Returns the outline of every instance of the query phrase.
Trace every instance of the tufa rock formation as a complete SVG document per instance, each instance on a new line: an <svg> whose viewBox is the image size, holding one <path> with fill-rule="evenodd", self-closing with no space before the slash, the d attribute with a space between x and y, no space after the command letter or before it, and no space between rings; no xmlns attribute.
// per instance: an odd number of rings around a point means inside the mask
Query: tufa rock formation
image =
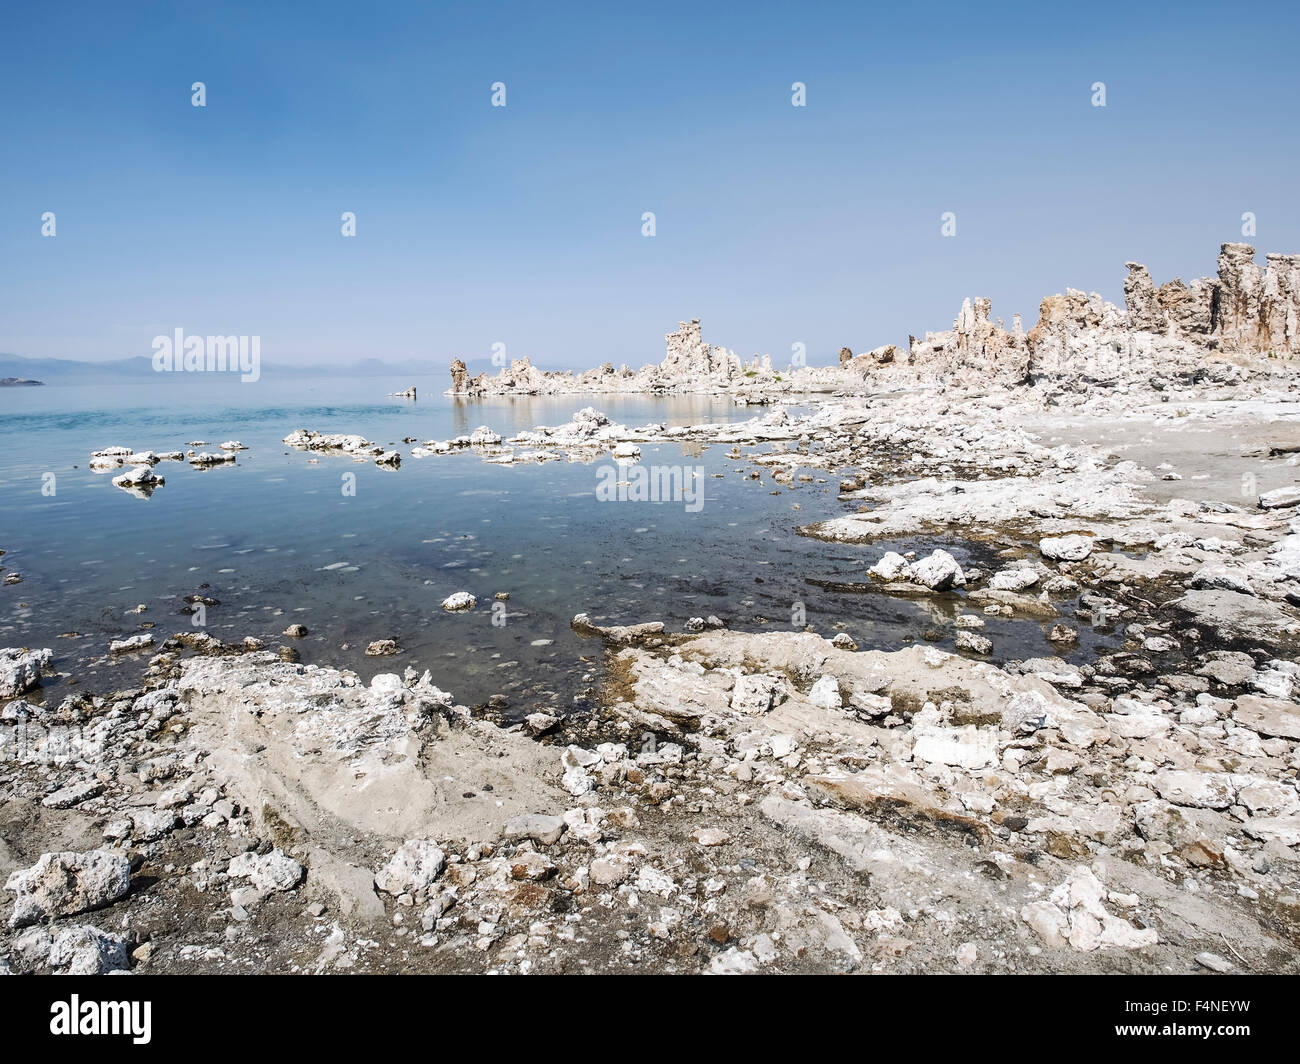
<svg viewBox="0 0 1300 1064"><path fill-rule="evenodd" d="M991 301L986 298L968 299L963 303L952 330L939 333L927 333L922 340L911 337L906 361L893 360L902 368L910 368L924 373L947 377L968 375L995 378L1010 382L1024 380L1028 369L1028 353L1018 314L1013 319L1013 332L1006 332L1000 319L995 322L990 319Z"/></svg>
<svg viewBox="0 0 1300 1064"><path fill-rule="evenodd" d="M1221 247L1216 278L1200 278L1187 285L1178 278L1156 287L1144 265L1127 262L1124 310L1102 299L1100 295L1072 289L1043 299L1035 328L1024 334L1017 314L1011 332L991 320L989 299L966 300L951 330L911 339L905 367L915 372L950 379L986 379L1015 383L1044 377L1107 380L1157 376L1169 373L1231 375L1233 365L1245 356L1291 357L1300 347L1300 255L1267 254L1263 270L1254 261L1254 247L1229 242Z"/></svg>
<svg viewBox="0 0 1300 1064"><path fill-rule="evenodd" d="M657 369L665 382L699 376L720 378L725 381L743 376L744 370L738 356L721 346L712 346L702 341L700 319L695 318L687 322L679 322L679 329L665 336L666 356Z"/></svg>
<svg viewBox="0 0 1300 1064"><path fill-rule="evenodd" d="M1293 353L1297 350L1298 314L1300 310L1300 255L1267 254L1263 270L1254 260L1255 249L1244 243L1223 244L1218 261L1218 278L1201 278L1186 286L1177 278L1155 289L1147 269L1139 263L1125 263L1130 273L1125 281L1125 297L1130 328L1191 339L1201 338L1207 346L1248 353Z"/></svg>
<svg viewBox="0 0 1300 1064"><path fill-rule="evenodd" d="M450 371L452 379L452 386L451 391L455 394L467 394L469 379L467 367L463 360L457 358L452 360L450 367Z"/></svg>

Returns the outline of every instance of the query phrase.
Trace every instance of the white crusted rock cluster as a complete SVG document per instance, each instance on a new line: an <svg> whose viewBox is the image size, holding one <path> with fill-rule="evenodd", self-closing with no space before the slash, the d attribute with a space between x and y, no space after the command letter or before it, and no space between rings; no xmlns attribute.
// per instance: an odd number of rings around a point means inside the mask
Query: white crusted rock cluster
<svg viewBox="0 0 1300 1064"><path fill-rule="evenodd" d="M156 488L165 483L165 478L155 473L151 467L146 465L139 465L112 479L112 483L116 486L146 497Z"/></svg>
<svg viewBox="0 0 1300 1064"><path fill-rule="evenodd" d="M679 323L678 329L665 335L666 357L658 364L648 364L635 371L624 365L616 369L611 363L581 373L544 371L534 366L528 357L516 359L497 373L470 377L465 363L459 358L451 362L451 395L545 395L623 393L654 394L730 394L741 402L767 403L778 395L834 391L851 379L838 368L817 368L793 365L783 370L774 368L770 355L756 355L747 363L728 348L704 342L699 318Z"/></svg>
<svg viewBox="0 0 1300 1064"><path fill-rule="evenodd" d="M140 451L122 446L112 446L92 453L88 466L95 472L109 471L124 466L151 468L162 461L180 461L185 457L182 451L155 452L151 450Z"/></svg>
<svg viewBox="0 0 1300 1064"><path fill-rule="evenodd" d="M112 478L112 483L126 492L139 498L147 498L159 487L165 483L165 478L154 469L159 463L169 461L188 461L190 465L202 469L235 462L239 451L248 449L238 441L228 441L221 444L218 452L175 451L157 452L150 450L139 451L118 445L106 448L92 453L89 463L91 470L98 473L109 472L119 469L125 470Z"/></svg>
<svg viewBox="0 0 1300 1064"><path fill-rule="evenodd" d="M951 330L937 333L928 332L920 339L909 337L909 350L903 358L893 355L862 362L864 371L870 374L874 363L885 374L916 374L947 380L994 380L1007 384L1021 383L1025 380L1028 355L1026 340L1019 314L1014 316L1012 330L1007 332L1000 320L990 320L991 300L984 298L965 299Z"/></svg>
<svg viewBox="0 0 1300 1064"><path fill-rule="evenodd" d="M312 430L298 429L283 438L282 442L299 449L317 452L351 455L360 458L372 458L380 467L397 467L400 463L400 454L396 451L386 451L382 446L375 444L358 434L334 433L322 433Z"/></svg>
<svg viewBox="0 0 1300 1064"><path fill-rule="evenodd" d="M869 571L871 575L889 583L903 583L916 585L930 591L941 592L964 586L966 581L962 568L948 551L936 549L926 558L914 562L895 552L887 552Z"/></svg>
<svg viewBox="0 0 1300 1064"><path fill-rule="evenodd" d="M696 636L657 650L635 647L614 650L634 697L613 707L636 729L655 726L685 748L681 764L694 766L709 790L728 780L766 789L759 810L780 825L829 847L882 891L875 903L907 912L908 889L961 875L961 850L985 851L1006 876L977 920L985 935L1009 917L1005 904L1019 896L1013 915L1035 933L1038 949L1103 955L1109 950L1142 951L1151 970L1161 970L1156 949L1171 935L1211 942L1229 925L1255 927L1253 901L1261 891L1282 891L1300 843L1300 798L1295 779L1300 703L1273 701L1267 711L1260 696L1110 697L1089 683L1083 700L1062 695L1066 672L1005 671L919 646L895 653L850 653L812 634L745 634L728 632ZM1165 879L1168 867L1184 869L1221 900L1208 907ZM890 928L918 940L928 919L913 908ZM756 711L751 693L756 680L776 689ZM965 909L981 909L978 885L960 889ZM596 797L617 789L587 770L586 780ZM1088 782L1099 769L1110 781L1101 794ZM1031 869L1011 855L1032 850L1040 855ZM609 764L589 750L588 764ZM1000 933L1015 937L1014 922Z"/></svg>
<svg viewBox="0 0 1300 1064"><path fill-rule="evenodd" d="M180 451L174 451L157 453L151 450L139 451L119 445L95 451L91 456L89 466L93 472L102 473L126 467L125 471L112 478L112 484L139 498L148 498L156 488L165 483L165 478L153 468L162 461L181 461L186 456Z"/></svg>
<svg viewBox="0 0 1300 1064"><path fill-rule="evenodd" d="M438 454L445 454L468 448L481 449L495 449L502 441L502 437L488 426L479 426L472 433L444 441L431 440L411 450L414 457L425 457Z"/></svg>
<svg viewBox="0 0 1300 1064"><path fill-rule="evenodd" d="M229 464L233 464L236 460L236 454L232 452L193 452L189 454L188 459L189 464L201 469Z"/></svg>

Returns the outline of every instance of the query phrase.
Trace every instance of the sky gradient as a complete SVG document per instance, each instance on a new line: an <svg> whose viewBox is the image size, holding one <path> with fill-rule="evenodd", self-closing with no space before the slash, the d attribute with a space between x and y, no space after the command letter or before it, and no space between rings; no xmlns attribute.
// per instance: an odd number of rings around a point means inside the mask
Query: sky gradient
<svg viewBox="0 0 1300 1064"><path fill-rule="evenodd" d="M152 337L182 327L185 332L260 335L265 362L334 363L361 359L488 358L494 342L548 366L657 361L678 319L701 317L706 340L785 363L799 341L813 363L950 326L963 296L990 296L994 315L1034 322L1040 298L1070 285L1122 302L1123 262L1146 262L1156 282L1213 273L1219 243L1241 239L1241 213L1256 213L1258 252L1300 250L1297 207L1300 14L1292 4L1184 4L1153 12L1136 5L948 4L474 4L60 3L7 5L0 65L0 351L36 357L113 358L150 354ZM357 237L340 236L341 212L356 212ZM207 107L191 107L192 82L206 82ZM57 237L41 237L42 212L56 212ZM792 82L807 84L807 107L791 107ZM657 236L641 236L642 212L656 212ZM956 213L957 236L939 235L943 212ZM491 107L491 85L506 83L507 107ZM1106 83L1107 107L1090 104L1095 81Z"/></svg>

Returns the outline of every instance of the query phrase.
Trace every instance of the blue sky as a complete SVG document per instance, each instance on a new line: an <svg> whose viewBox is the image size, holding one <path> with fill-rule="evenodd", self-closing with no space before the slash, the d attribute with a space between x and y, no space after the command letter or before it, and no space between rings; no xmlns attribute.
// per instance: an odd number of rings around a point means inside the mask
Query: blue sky
<svg viewBox="0 0 1300 1064"><path fill-rule="evenodd" d="M1006 322L1018 310L1032 326L1040 298L1071 285L1121 301L1124 260L1145 261L1157 281L1213 273L1219 243L1240 238L1241 213L1256 212L1258 251L1300 251L1296 198L1300 15L1292 4L1069 5L868 4L209 3L7 4L0 48L0 351L33 356L104 358L150 353L153 336L168 332L260 334L267 363L428 358L439 371L451 356L487 358L494 342L548 364L642 363L662 357L662 337L681 318L701 316L706 340L784 361L799 341L814 362L950 325L963 296L987 295ZM340 236L341 212L356 211L357 237ZM41 237L41 212L57 213L57 237ZM191 83L206 82L207 107L191 107ZM791 107L792 82L807 83L807 107ZM641 212L656 212L657 236L641 236ZM957 236L940 236L942 212L956 212ZM490 106L494 81L506 83L507 107ZM1094 81L1106 82L1107 107L1090 105Z"/></svg>

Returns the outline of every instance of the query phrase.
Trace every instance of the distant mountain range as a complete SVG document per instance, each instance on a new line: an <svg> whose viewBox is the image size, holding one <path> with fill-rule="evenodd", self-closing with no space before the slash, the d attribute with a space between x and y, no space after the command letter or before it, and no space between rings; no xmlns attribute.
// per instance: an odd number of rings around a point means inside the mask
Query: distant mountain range
<svg viewBox="0 0 1300 1064"><path fill-rule="evenodd" d="M150 357L144 356L102 361L85 361L51 358L36 358L0 353L0 377L51 384L85 383L148 377L156 379L170 376L155 371ZM447 375L449 360L408 360L391 362L376 358L367 358L350 364L324 364L311 366L278 364L264 358L260 367L264 376L424 377ZM467 360L470 373L497 372L490 358Z"/></svg>

